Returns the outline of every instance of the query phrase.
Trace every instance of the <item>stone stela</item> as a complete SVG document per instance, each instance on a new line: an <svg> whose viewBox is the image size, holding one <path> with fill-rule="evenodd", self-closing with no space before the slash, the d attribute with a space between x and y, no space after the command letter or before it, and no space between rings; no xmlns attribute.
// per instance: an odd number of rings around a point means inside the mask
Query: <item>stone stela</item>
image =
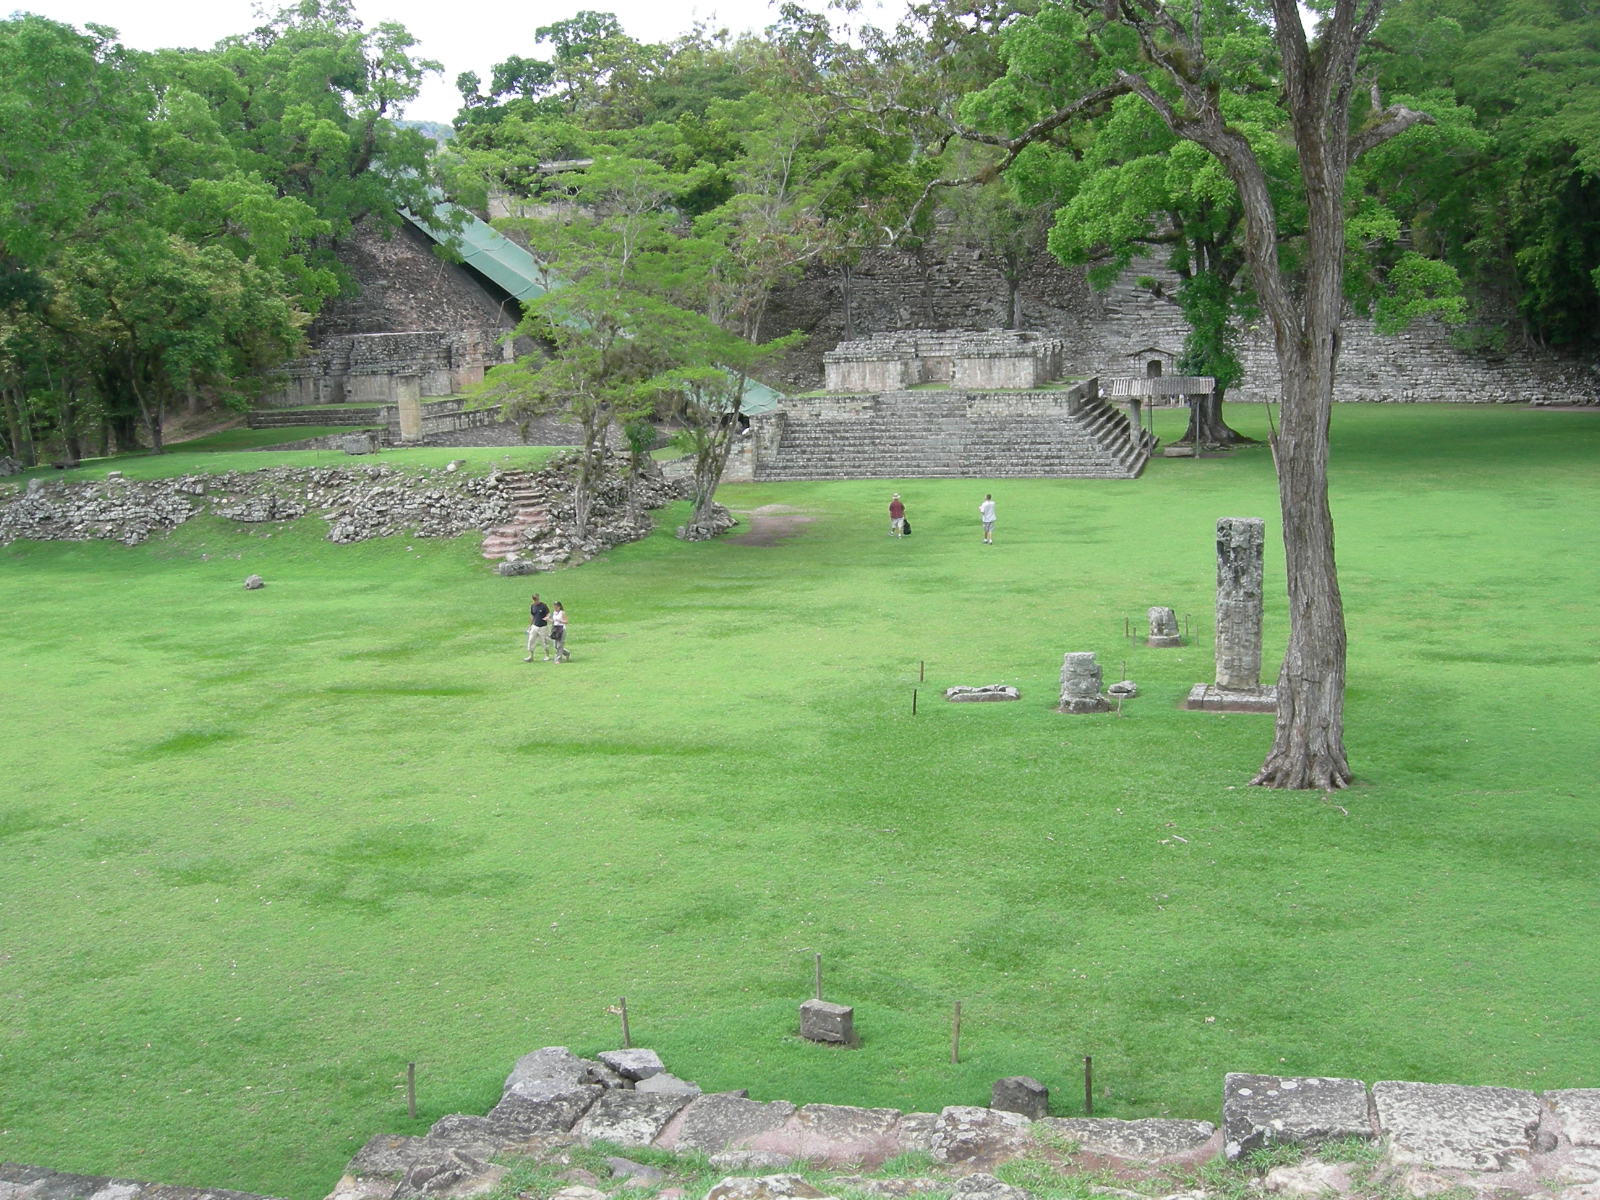
<svg viewBox="0 0 1600 1200"><path fill-rule="evenodd" d="M1110 702L1101 692L1102 670L1092 652L1068 652L1064 656L1060 677L1061 691L1058 711L1064 713L1100 713L1110 711Z"/></svg>
<svg viewBox="0 0 1600 1200"><path fill-rule="evenodd" d="M1264 521L1259 518L1224 517L1217 521L1217 586L1215 647L1216 681L1213 685L1199 684L1192 689L1183 706L1189 709L1234 712L1271 712L1276 710L1276 688L1260 685L1264 566Z"/></svg>
<svg viewBox="0 0 1600 1200"><path fill-rule="evenodd" d="M1151 647L1166 648L1181 646L1182 642L1175 612L1169 607L1153 606L1148 609L1147 616L1149 630L1146 645Z"/></svg>

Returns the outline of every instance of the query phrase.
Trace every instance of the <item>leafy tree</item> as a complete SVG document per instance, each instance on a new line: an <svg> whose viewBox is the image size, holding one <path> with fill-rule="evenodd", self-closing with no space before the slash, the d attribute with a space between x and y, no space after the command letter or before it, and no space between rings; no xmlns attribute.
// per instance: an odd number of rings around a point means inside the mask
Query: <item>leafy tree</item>
<svg viewBox="0 0 1600 1200"><path fill-rule="evenodd" d="M1483 140L1466 151L1456 148L1447 161L1389 162L1394 176L1406 182L1409 205L1399 208L1416 243L1453 264L1492 308L1504 300L1516 315L1520 337L1534 344L1576 347L1594 345L1600 326L1600 116L1600 13L1570 0L1415 0L1392 10L1374 35L1374 63L1384 87L1425 98L1430 112L1461 108Z"/></svg>
<svg viewBox="0 0 1600 1200"><path fill-rule="evenodd" d="M217 51L131 55L103 28L84 33L30 16L0 26L0 377L11 441L33 454L35 428L59 438L72 459L86 421L101 420L124 449L135 445L139 428L161 449L164 411L179 397L244 405L276 364L298 349L306 321L339 286L324 243L375 204L389 211L421 186L406 170L408 140L391 127L385 114L413 92L420 68L405 55L410 38L396 26L363 35L346 8L306 2L245 39L232 39Z"/></svg>
<svg viewBox="0 0 1600 1200"><path fill-rule="evenodd" d="M302 199L337 239L346 235L365 217L392 227L399 223L398 208L431 213L430 140L417 130L395 123L407 103L415 98L426 74L440 69L438 62L413 57L414 38L401 26L389 21L365 30L348 0L297 0L250 33L225 39L210 51L162 51L156 68L169 89L202 97L219 132L235 152L240 169L267 181L279 195Z"/></svg>
<svg viewBox="0 0 1600 1200"><path fill-rule="evenodd" d="M1006 163L1076 122L1104 117L1118 97L1137 96L1176 138L1196 144L1216 159L1239 198L1245 255L1257 301L1273 335L1281 378L1282 420L1273 444L1279 479L1291 623L1289 642L1280 676L1274 743L1254 783L1286 788L1338 788L1351 780L1343 736L1346 635L1334 555L1327 482L1328 431L1345 288L1351 169L1365 154L1428 118L1403 103L1381 104L1374 89L1356 87L1361 53L1383 13L1383 0L1336 0L1323 12L1315 37L1307 34L1293 0L1273 0L1257 37L1235 11L1196 4L1181 12L1153 0L1109 0L1105 5L1050 4L1012 24L1005 41L1009 73L968 111L979 116L1036 109L1041 76L1049 85L1050 109L1015 135L982 137L1005 152ZM1265 142L1239 114L1237 103L1258 98L1266 86L1282 115L1278 141ZM1291 152L1296 176L1287 191L1274 185L1277 145Z"/></svg>

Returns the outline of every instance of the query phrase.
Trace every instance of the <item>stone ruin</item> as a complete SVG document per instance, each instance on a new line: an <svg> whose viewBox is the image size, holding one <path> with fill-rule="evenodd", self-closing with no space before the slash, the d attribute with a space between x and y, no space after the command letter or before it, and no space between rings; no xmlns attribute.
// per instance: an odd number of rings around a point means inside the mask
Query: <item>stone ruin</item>
<svg viewBox="0 0 1600 1200"><path fill-rule="evenodd" d="M1069 652L1064 655L1060 676L1060 701L1057 711L1065 713L1099 713L1109 711L1111 705L1101 691L1102 671L1093 652Z"/></svg>
<svg viewBox="0 0 1600 1200"><path fill-rule="evenodd" d="M490 328L343 335L324 338L314 354L285 364L278 371L282 387L258 401L262 408L292 408L345 403L390 404L401 398L452 396L483 380L486 370L512 358L512 347L502 340L502 330Z"/></svg>
<svg viewBox="0 0 1600 1200"><path fill-rule="evenodd" d="M571 1168L571 1150L601 1142L620 1150L606 1160L609 1178L565 1169L560 1200L616 1200L702 1172L704 1162L726 1175L708 1191L663 1191L690 1200L812 1200L846 1194L900 1197L934 1193L956 1200L1022 1200L1066 1190L1163 1200L1221 1200L1241 1193L1233 1183L1213 1183L1195 1169L1214 1160L1237 1161L1267 1147L1300 1147L1308 1158L1269 1169L1247 1191L1264 1197L1541 1197L1545 1200L1591 1200L1600 1181L1600 1088L1533 1091L1504 1087L1231 1073L1224 1077L1219 1120L1052 1116L1049 1088L1030 1076L997 1080L988 1107L954 1104L932 1113L750 1098L744 1089L711 1093L670 1073L654 1050L631 1047L581 1059L563 1047L544 1047L518 1059L490 1113L443 1115L422 1136L377 1134L350 1160L327 1200L375 1200L482 1195L503 1184L517 1162ZM0 1163L0 1196L24 1200L90 1196L126 1200L255 1200L244 1193L149 1184ZM993 1172L1019 1159L1046 1166L1055 1186L1005 1184ZM860 1175L907 1153L921 1156L905 1175L868 1181ZM1117 1181L1154 1183L1136 1192L1095 1186L1109 1171ZM825 1174L814 1183L797 1173L806 1165ZM1372 1148L1352 1156L1349 1144Z"/></svg>
<svg viewBox="0 0 1600 1200"><path fill-rule="evenodd" d="M965 330L947 331L916 330L880 333L842 344L824 355L825 388L830 392L875 393L899 391L925 384L946 384L955 389L1032 389L1061 378L1064 360L1063 340L1025 331L1000 330L982 331Z"/></svg>
<svg viewBox="0 0 1600 1200"><path fill-rule="evenodd" d="M1183 706L1189 709L1236 712L1271 712L1276 710L1276 687L1260 685L1264 565L1264 523L1263 519L1224 517L1217 521L1217 586L1215 647L1216 681L1214 685L1198 684L1192 689Z"/></svg>
<svg viewBox="0 0 1600 1200"><path fill-rule="evenodd" d="M1170 607L1152 606L1147 611L1149 632L1146 644L1151 647L1166 648L1181 646L1182 642L1175 612Z"/></svg>

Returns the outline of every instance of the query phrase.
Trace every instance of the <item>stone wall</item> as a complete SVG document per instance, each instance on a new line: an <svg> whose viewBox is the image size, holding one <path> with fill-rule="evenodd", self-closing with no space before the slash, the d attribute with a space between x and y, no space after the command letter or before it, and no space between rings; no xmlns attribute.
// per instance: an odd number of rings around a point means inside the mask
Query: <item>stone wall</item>
<svg viewBox="0 0 1600 1200"><path fill-rule="evenodd" d="M288 408L347 403L387 404L395 401L406 387L414 387L418 396L452 396L482 381L488 369L513 357L512 347L501 340L501 331L491 327L326 336L311 355L285 364L279 371L282 387L257 402L263 408Z"/></svg>
<svg viewBox="0 0 1600 1200"><path fill-rule="evenodd" d="M1393 338L1377 334L1370 321L1353 317L1345 323L1336 399L1343 401L1588 402L1600 400L1600 365L1591 357L1537 355L1520 348L1491 359L1453 348L1448 330L1430 321ZM1172 276L1151 262L1134 263L1119 282L1103 293L1090 290L1081 270L1065 268L1046 254L1027 264L1020 287L1021 327L1062 339L1065 374L1141 377L1152 360L1170 374L1186 333L1177 309L1133 285L1139 275ZM1009 288L995 261L979 248L954 241L947 230L918 251L881 250L868 253L850 273L848 288L853 338L900 330L997 328L1004 320ZM763 337L799 330L810 336L806 346L788 359L776 383L795 391L815 389L823 382L822 356L846 338L844 283L839 272L818 271L779 293L768 311ZM1247 378L1230 394L1240 399L1277 399L1276 362L1265 328L1249 330L1243 356Z"/></svg>

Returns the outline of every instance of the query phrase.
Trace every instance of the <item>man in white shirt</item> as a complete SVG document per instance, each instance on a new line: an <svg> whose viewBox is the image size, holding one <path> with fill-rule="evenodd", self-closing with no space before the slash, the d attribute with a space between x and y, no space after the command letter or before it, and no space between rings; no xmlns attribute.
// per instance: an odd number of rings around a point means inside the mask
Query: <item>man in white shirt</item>
<svg viewBox="0 0 1600 1200"><path fill-rule="evenodd" d="M986 494L984 501L980 505L979 509L983 532L983 543L988 544L993 544L993 530L996 518L996 507L991 494Z"/></svg>

